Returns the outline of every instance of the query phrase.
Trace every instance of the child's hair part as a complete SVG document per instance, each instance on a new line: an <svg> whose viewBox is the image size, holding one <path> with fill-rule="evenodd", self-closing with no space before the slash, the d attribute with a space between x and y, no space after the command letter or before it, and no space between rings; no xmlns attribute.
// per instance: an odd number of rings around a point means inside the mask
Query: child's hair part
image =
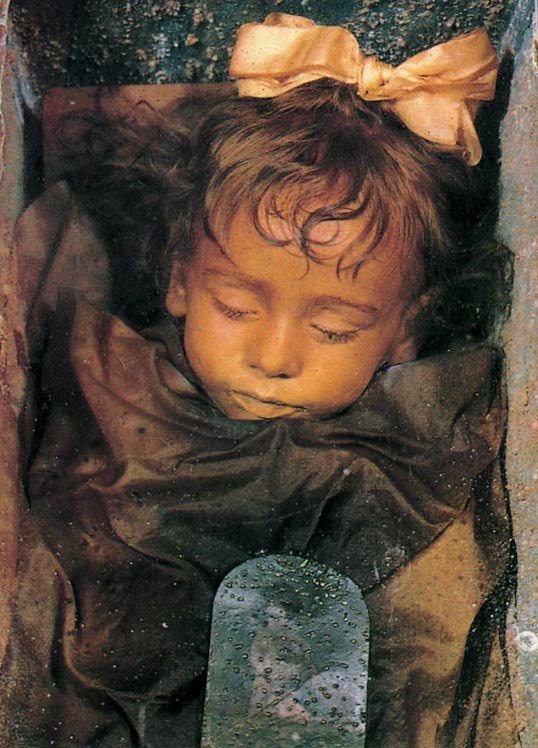
<svg viewBox="0 0 538 748"><path fill-rule="evenodd" d="M454 338L469 336L480 340L492 332L496 319L507 312L511 273L510 252L495 242L483 243L475 241L483 207L474 172L455 149L451 153L416 136L378 104L361 101L353 87L323 78L271 99L240 99L232 95L208 103L180 102L175 111L153 117L152 123L142 128L119 122L109 127L105 148L99 136L100 160L91 159L89 168L68 179L94 217L111 251L112 264L130 265L134 273L117 305L133 320L143 322L161 307L173 261L189 262L201 229L225 248L227 227L240 206L249 206L254 224L265 234L263 212L279 213L295 224L304 254L314 263L321 260L309 235L318 222L364 215L364 239L371 251L389 235L417 258L422 272L414 280L417 294L427 295L429 302L415 322L417 342L424 352L446 348ZM360 264L345 255L338 259L337 270L358 270ZM95 127L86 133L91 153L95 148ZM137 295L135 309L127 296ZM116 274L125 280L125 268Z"/></svg>

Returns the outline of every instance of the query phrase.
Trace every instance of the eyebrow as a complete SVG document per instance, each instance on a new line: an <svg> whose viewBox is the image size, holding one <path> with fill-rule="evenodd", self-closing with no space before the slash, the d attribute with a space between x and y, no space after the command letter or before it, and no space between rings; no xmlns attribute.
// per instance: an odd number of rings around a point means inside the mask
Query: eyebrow
<svg viewBox="0 0 538 748"><path fill-rule="evenodd" d="M313 310L320 309L324 309L334 307L347 307L364 312L372 314L376 314L380 312L379 308L370 304L365 304L349 300L338 296L329 295L317 296L311 301L310 306Z"/></svg>
<svg viewBox="0 0 538 748"><path fill-rule="evenodd" d="M370 314L378 314L381 310L374 305L355 302L339 296L331 295L319 295L310 300L309 308L313 311L330 308L344 307ZM264 281L260 281L242 273L214 268L207 268L203 270L203 275L223 277L228 278L239 283L243 286L258 291L265 289L266 285Z"/></svg>
<svg viewBox="0 0 538 748"><path fill-rule="evenodd" d="M237 282L246 287L256 290L263 290L266 286L265 282L257 280L240 272L228 271L215 268L205 268L202 274L205 276L215 276L224 277Z"/></svg>

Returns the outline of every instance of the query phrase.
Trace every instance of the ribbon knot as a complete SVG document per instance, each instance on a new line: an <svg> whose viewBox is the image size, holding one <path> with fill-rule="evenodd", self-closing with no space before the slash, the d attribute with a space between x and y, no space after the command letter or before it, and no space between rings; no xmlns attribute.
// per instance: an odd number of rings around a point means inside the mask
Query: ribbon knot
<svg viewBox="0 0 538 748"><path fill-rule="evenodd" d="M381 101L384 108L393 112L414 133L432 142L449 147L459 146L470 166L479 162L482 152L473 121L480 101L493 99L498 62L485 30L481 28L415 55L396 67L364 55L353 35L343 28L316 25L311 19L274 12L262 23L248 23L239 29L230 65L230 76L237 79L239 96L274 97L311 81L326 77L348 84L356 85L358 94L365 100Z"/></svg>
<svg viewBox="0 0 538 748"><path fill-rule="evenodd" d="M370 57L365 57L359 67L357 74L357 78L358 90L362 98L366 99L374 92L378 93L389 81L393 68L389 65L380 61L375 55Z"/></svg>

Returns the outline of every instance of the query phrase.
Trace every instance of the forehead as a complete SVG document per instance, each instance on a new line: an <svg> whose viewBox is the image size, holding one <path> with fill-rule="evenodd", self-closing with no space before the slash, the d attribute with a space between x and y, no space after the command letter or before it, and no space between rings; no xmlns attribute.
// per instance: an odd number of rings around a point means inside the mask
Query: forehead
<svg viewBox="0 0 538 748"><path fill-rule="evenodd" d="M284 213L261 212L259 228L255 225L249 209L243 205L238 209L226 228L218 237L218 243L203 235L198 245L194 263L200 270L211 271L216 282L237 282L243 277L246 285L293 291L299 293L346 293L350 298L361 297L367 303L381 307L412 295L417 275L413 253L399 243L397 237L389 235L372 249L372 240L364 233L369 220L363 216L342 220L324 221L315 225L309 235L313 259L307 257L302 249L297 221L291 224Z"/></svg>

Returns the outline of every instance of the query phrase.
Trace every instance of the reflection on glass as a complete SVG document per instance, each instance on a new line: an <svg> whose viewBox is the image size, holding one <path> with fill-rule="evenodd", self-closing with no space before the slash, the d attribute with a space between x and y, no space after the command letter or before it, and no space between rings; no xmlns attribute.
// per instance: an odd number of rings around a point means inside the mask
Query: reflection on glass
<svg viewBox="0 0 538 748"><path fill-rule="evenodd" d="M202 748L266 748L278 746L290 746L298 748L360 748L364 744L369 625L367 609L360 591L350 580L316 563L292 556L269 556L254 559L236 568L224 580L215 598Z"/></svg>

